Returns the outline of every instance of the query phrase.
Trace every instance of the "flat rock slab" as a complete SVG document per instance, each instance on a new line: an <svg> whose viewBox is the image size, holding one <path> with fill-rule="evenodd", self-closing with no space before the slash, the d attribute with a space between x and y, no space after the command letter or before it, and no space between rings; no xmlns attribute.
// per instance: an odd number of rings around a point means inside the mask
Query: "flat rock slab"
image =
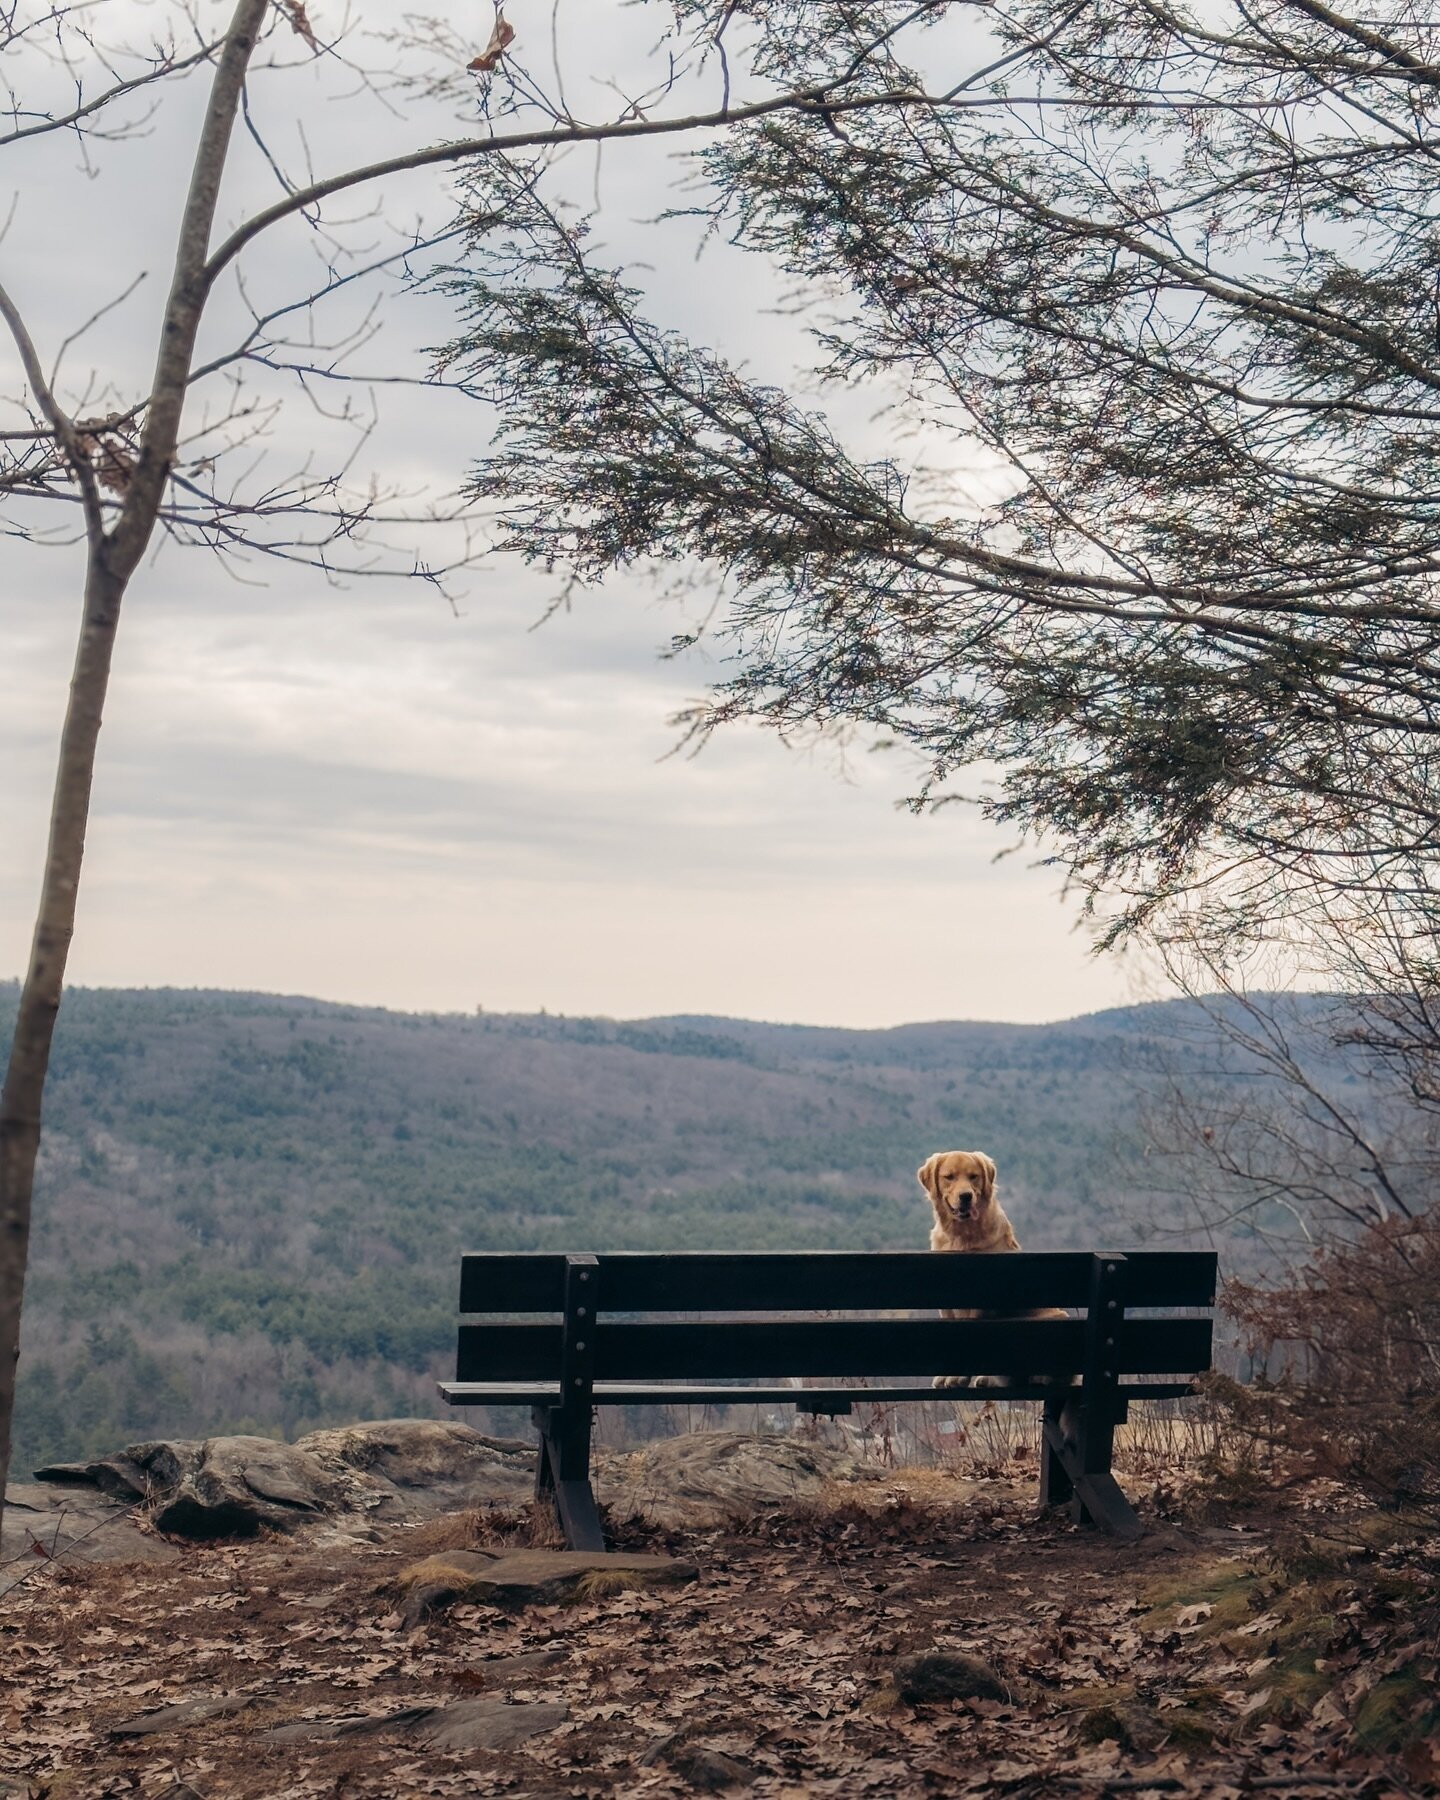
<svg viewBox="0 0 1440 1800"><path fill-rule="evenodd" d="M508 1553L476 1572L468 1596L471 1600L505 1606L555 1603L576 1597L589 1598L627 1590L686 1584L697 1577L695 1565L660 1555L549 1550L523 1550Z"/></svg>
<svg viewBox="0 0 1440 1800"><path fill-rule="evenodd" d="M568 1719L568 1707L562 1702L509 1703L486 1695L445 1705L409 1707L384 1714L340 1715L291 1722L262 1734L270 1742L295 1742L325 1740L380 1734L399 1734L424 1747L437 1750L504 1749L557 1728Z"/></svg>
<svg viewBox="0 0 1440 1800"><path fill-rule="evenodd" d="M438 1708L429 1704L397 1709L381 1714L345 1713L295 1720L268 1729L260 1734L266 1741L281 1743L331 1741L346 1737L391 1732L402 1732L435 1712Z"/></svg>
<svg viewBox="0 0 1440 1800"><path fill-rule="evenodd" d="M418 1723L408 1735L427 1748L445 1751L458 1751L480 1748L503 1749L556 1729L568 1719L568 1707L562 1702L542 1702L508 1705L496 1699L478 1697L440 1708L429 1718Z"/></svg>
<svg viewBox="0 0 1440 1800"><path fill-rule="evenodd" d="M543 1669L568 1661L569 1652L561 1647L492 1658L469 1666L462 1673L466 1684L498 1691L526 1682Z"/></svg>
<svg viewBox="0 0 1440 1800"><path fill-rule="evenodd" d="M445 1552L403 1569L394 1582L403 1592L403 1617L411 1625L457 1601L516 1609L535 1604L556 1604L574 1599L598 1598L614 1592L689 1583L699 1573L694 1565L659 1555L551 1550L517 1550L494 1556L481 1552Z"/></svg>
<svg viewBox="0 0 1440 1800"><path fill-rule="evenodd" d="M201 1696L162 1707L115 1724L109 1728L109 1736L117 1738L129 1738L160 1734L186 1729L217 1717L238 1713L269 1696L256 1694Z"/></svg>

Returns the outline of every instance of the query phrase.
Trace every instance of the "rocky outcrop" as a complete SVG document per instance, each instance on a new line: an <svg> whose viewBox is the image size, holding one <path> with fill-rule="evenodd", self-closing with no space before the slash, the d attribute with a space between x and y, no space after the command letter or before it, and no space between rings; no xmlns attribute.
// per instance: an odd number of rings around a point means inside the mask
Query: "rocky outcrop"
<svg viewBox="0 0 1440 1800"><path fill-rule="evenodd" d="M210 1539L252 1536L264 1529L288 1532L323 1522L354 1537L374 1525L496 1505L527 1503L533 1491L535 1450L528 1442L490 1437L454 1421L409 1419L372 1422L314 1432L291 1444L252 1435L141 1443L86 1462L53 1465L35 1472L43 1490L68 1496L47 1508L92 1514L96 1506L142 1508L158 1531L172 1538ZM640 1517L666 1528L702 1527L762 1507L817 1494L834 1483L876 1478L877 1473L838 1448L791 1437L712 1432L659 1441L634 1454L597 1453L595 1475L599 1497L617 1517Z"/></svg>
<svg viewBox="0 0 1440 1800"><path fill-rule="evenodd" d="M529 1492L533 1479L533 1449L517 1441L491 1438L451 1421L398 1420L314 1433L291 1446L268 1438L242 1436L143 1443L86 1463L53 1465L36 1472L38 1482L71 1488L90 1488L121 1502L145 1502L157 1530L174 1536L203 1539L253 1535L263 1528L288 1532L321 1519L344 1520L351 1525L421 1517L499 1501L512 1502Z"/></svg>
<svg viewBox="0 0 1440 1800"><path fill-rule="evenodd" d="M253 1535L263 1528L285 1531L330 1513L375 1513L383 1508L384 1492L363 1477L330 1469L308 1453L267 1438L240 1436L198 1441L165 1441L132 1445L112 1456L77 1465L54 1465L35 1472L41 1482L70 1485L90 1484L111 1496L145 1503L157 1530L175 1536L207 1539Z"/></svg>
<svg viewBox="0 0 1440 1800"><path fill-rule="evenodd" d="M535 1447L526 1441L490 1437L456 1421L400 1419L316 1431L296 1441L294 1448L317 1459L328 1468L349 1470L385 1487L404 1517L424 1518L485 1504L528 1502L533 1491Z"/></svg>

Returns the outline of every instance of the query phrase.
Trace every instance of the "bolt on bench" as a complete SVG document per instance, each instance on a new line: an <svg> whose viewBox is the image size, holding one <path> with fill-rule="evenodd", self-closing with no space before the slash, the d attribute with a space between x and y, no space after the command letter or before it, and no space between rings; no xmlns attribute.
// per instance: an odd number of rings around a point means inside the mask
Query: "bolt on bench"
<svg viewBox="0 0 1440 1800"><path fill-rule="evenodd" d="M1043 1401L1040 1505L1070 1504L1073 1518L1127 1539L1139 1535L1140 1523L1110 1472L1114 1434L1132 1400L1186 1396L1211 1364L1212 1318L1152 1316L1168 1310L1212 1308L1217 1272L1214 1252L959 1254L807 1252L768 1253L480 1253L462 1258L459 1338L456 1381L438 1384L452 1405L529 1404L540 1434L536 1494L551 1500L572 1549L604 1549L589 1469L593 1407L638 1404L787 1404L809 1414L844 1415L858 1402ZM935 1389L905 1383L939 1374L1000 1377L1004 1386ZM1043 1306L1084 1310L1082 1318L1003 1317ZM940 1309L984 1309L981 1319L916 1318L905 1314ZM866 1384L798 1387L780 1384L788 1377Z"/></svg>

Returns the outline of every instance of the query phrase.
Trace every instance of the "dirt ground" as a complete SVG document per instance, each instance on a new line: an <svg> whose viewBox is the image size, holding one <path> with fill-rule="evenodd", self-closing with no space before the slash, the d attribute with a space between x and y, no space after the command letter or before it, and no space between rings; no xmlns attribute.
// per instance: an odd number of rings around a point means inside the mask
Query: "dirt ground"
<svg viewBox="0 0 1440 1800"><path fill-rule="evenodd" d="M38 1561L0 1608L0 1794L11 1796L163 1795L178 1800L288 1796L672 1796L729 1787L758 1796L958 1794L1362 1794L1372 1800L1440 1792L1440 1726L1430 1642L1416 1624L1440 1566L1440 1546L1414 1523L1402 1534L1358 1511L1187 1526L1155 1519L1139 1546L1122 1547L1059 1519L1036 1519L1029 1490L898 1477L817 1505L767 1508L722 1530L684 1533L618 1526L618 1546L681 1555L699 1568L692 1584L509 1613L469 1604L408 1630L395 1603L398 1572L434 1550L526 1539L524 1514L468 1515L382 1530L374 1542L277 1537L188 1550L178 1562L122 1565ZM276 1740L273 1729L323 1715L387 1714L482 1694L516 1705L563 1703L565 1722L508 1749L448 1751L421 1748L402 1725L328 1741ZM143 1736L116 1735L140 1714L194 1697L222 1698L237 1709ZM560 1658L497 1680L493 1664L539 1650ZM929 1689L904 1659L933 1651ZM943 1695L978 1665L970 1698Z"/></svg>

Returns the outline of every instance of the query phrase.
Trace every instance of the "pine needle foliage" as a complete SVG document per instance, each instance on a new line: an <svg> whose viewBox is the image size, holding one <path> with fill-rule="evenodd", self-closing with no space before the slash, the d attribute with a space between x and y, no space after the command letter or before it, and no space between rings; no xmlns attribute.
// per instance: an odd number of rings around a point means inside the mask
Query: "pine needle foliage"
<svg viewBox="0 0 1440 1800"><path fill-rule="evenodd" d="M1120 901L1113 937L1200 893L1222 935L1403 876L1409 889L1434 852L1440 711L1440 238L1436 225L1440 20L1405 0L1376 0L1359 16L1306 0L1186 7L1167 0L1028 0L982 9L954 0L679 0L680 27L730 33L727 81L808 89L813 104L731 127L692 154L689 206L706 227L775 267L807 303L821 403L765 383L650 316L637 279L593 249L584 219L557 206L541 165L488 167L468 184L473 238L444 280L464 318L439 363L496 406L500 438L471 474L471 493L498 505L508 546L584 585L638 565L717 588L728 662L688 730L756 718L789 733L858 731L910 745L924 768L915 803L939 804L998 767L982 803L1012 834L1042 839L1088 897ZM824 389L888 383L916 443L1004 471L998 498L978 501L965 481L849 449L823 414Z"/></svg>

